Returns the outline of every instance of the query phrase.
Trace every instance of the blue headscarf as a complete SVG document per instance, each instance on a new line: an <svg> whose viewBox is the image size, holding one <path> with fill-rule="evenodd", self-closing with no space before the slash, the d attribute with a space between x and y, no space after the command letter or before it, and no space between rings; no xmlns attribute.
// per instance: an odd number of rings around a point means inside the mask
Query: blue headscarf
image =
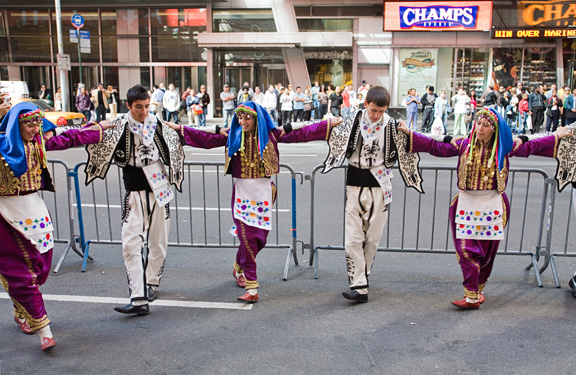
<svg viewBox="0 0 576 375"><path fill-rule="evenodd" d="M488 109L498 117L498 151L497 149L498 157L497 159L498 163L498 170L501 171L504 166L504 160L505 156L511 152L513 148L513 139L511 130L503 116L497 111L491 108Z"/></svg>
<svg viewBox="0 0 576 375"><path fill-rule="evenodd" d="M0 125L0 153L14 174L15 177L19 177L27 171L27 164L23 141L20 133L19 116L23 114L37 110L37 106L31 103L26 102L22 102L13 106L5 116ZM57 128L54 124L44 118L42 128L42 132L46 132Z"/></svg>
<svg viewBox="0 0 576 375"><path fill-rule="evenodd" d="M251 108L257 113L255 126L256 126L258 134L258 147L261 159L262 158L263 152L269 140L268 133L275 128L275 126L268 112L261 105L251 101L242 103L243 106ZM228 156L231 157L240 149L242 141L242 134L243 130L239 123L239 122L235 113L232 120L231 129L229 132L227 143L228 151Z"/></svg>

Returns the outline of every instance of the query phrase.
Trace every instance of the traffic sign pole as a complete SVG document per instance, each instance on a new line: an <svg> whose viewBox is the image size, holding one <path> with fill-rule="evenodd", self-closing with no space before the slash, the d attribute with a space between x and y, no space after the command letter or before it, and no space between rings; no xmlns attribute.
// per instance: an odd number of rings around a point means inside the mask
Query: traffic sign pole
<svg viewBox="0 0 576 375"><path fill-rule="evenodd" d="M81 54L80 39L80 28L77 27L77 33L78 45L77 43L78 51L79 69L79 82L84 83L83 81L82 66Z"/></svg>
<svg viewBox="0 0 576 375"><path fill-rule="evenodd" d="M69 93L68 72L63 69L59 69L61 93L61 107L62 111L69 111L70 107ZM58 53L63 54L64 52L62 30L61 7L60 0L55 0L55 5L57 24ZM56 94L56 91L53 92Z"/></svg>
<svg viewBox="0 0 576 375"><path fill-rule="evenodd" d="M80 30L84 25L84 20L83 18L80 14L76 13L72 15L71 20L72 25L76 28L77 32L78 46L79 70L79 82L83 83L82 68L81 57L80 36Z"/></svg>

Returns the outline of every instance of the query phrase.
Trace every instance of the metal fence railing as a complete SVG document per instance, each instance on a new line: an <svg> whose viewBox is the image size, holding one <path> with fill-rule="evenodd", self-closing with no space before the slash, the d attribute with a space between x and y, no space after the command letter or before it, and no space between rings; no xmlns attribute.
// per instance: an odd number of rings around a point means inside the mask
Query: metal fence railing
<svg viewBox="0 0 576 375"><path fill-rule="evenodd" d="M51 215L54 226L54 243L64 243L65 248L54 269L55 274L58 272L65 258L71 249L80 256L83 256L82 252L77 248L75 230L75 218L73 206L73 198L72 177L68 164L62 160L50 159L48 162L48 169L51 175L56 192L41 190L40 193ZM65 198L56 193L66 191Z"/></svg>
<svg viewBox="0 0 576 375"><path fill-rule="evenodd" d="M453 198L458 190L456 186L456 168L443 166L422 166L424 195L412 189L406 188L396 167L394 173L396 177L392 179L393 187L393 201L389 208L389 214L383 237L379 246L379 251L418 253L454 253L450 232L448 216L448 209ZM501 241L499 253L530 256L531 261L527 269L534 267L538 285L543 286L538 266L543 236L543 226L550 180L545 172L539 169L513 168L509 173L507 193L511 205L505 240ZM324 167L320 165L313 170L311 175L306 177L311 183L310 243L305 246L310 249L310 265L314 267L314 277L318 278L319 266L318 256L320 250L344 250L345 166L338 168L343 174L340 186L331 186L331 204L327 205L317 202L326 188L318 171ZM332 235L322 236L315 231L316 222L328 216L335 226L334 233L342 233L337 237ZM426 199L433 204L422 204ZM317 207L322 207L322 212L318 213ZM330 173L338 173L337 169Z"/></svg>
<svg viewBox="0 0 576 375"><path fill-rule="evenodd" d="M229 233L233 222L230 205L233 182L229 176L224 176L224 162L185 162L183 172L185 177L182 186L182 193L176 191L174 200L170 204L171 226L168 246L203 248L233 248L238 246L238 240ZM124 188L119 167L112 165L105 180L94 180L90 185L85 187L83 167L87 164L83 161L74 167L76 197L79 222L80 241L84 255L82 270L86 269L91 244L121 244L121 214ZM284 279L286 279L292 258L297 266L298 260L295 249L297 239L296 206L296 173L290 165L280 164L280 174L272 178L277 187L278 194L273 217L274 226L268 237L267 248L288 248L288 254L284 271Z"/></svg>

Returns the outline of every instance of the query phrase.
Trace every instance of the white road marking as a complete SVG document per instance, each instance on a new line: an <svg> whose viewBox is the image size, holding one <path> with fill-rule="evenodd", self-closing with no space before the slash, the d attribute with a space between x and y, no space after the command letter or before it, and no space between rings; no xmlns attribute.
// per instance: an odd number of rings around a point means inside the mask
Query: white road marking
<svg viewBox="0 0 576 375"><path fill-rule="evenodd" d="M237 303L202 302L188 301L166 300L159 300L149 303L154 306L182 307L195 308L223 309L252 310L253 304ZM43 294L43 299L48 301L71 302L97 303L108 304L126 304L127 298L100 297L90 296L62 295ZM6 293L0 293L0 299L10 299L9 295Z"/></svg>

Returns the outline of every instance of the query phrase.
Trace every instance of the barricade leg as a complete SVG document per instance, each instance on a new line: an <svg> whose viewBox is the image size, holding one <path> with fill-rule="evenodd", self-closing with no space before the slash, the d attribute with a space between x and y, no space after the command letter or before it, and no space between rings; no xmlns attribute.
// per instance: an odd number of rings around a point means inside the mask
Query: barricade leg
<svg viewBox="0 0 576 375"><path fill-rule="evenodd" d="M552 271L554 281L557 288L559 288L561 287L559 277L558 275L554 257L551 257L550 261L551 273Z"/></svg>

